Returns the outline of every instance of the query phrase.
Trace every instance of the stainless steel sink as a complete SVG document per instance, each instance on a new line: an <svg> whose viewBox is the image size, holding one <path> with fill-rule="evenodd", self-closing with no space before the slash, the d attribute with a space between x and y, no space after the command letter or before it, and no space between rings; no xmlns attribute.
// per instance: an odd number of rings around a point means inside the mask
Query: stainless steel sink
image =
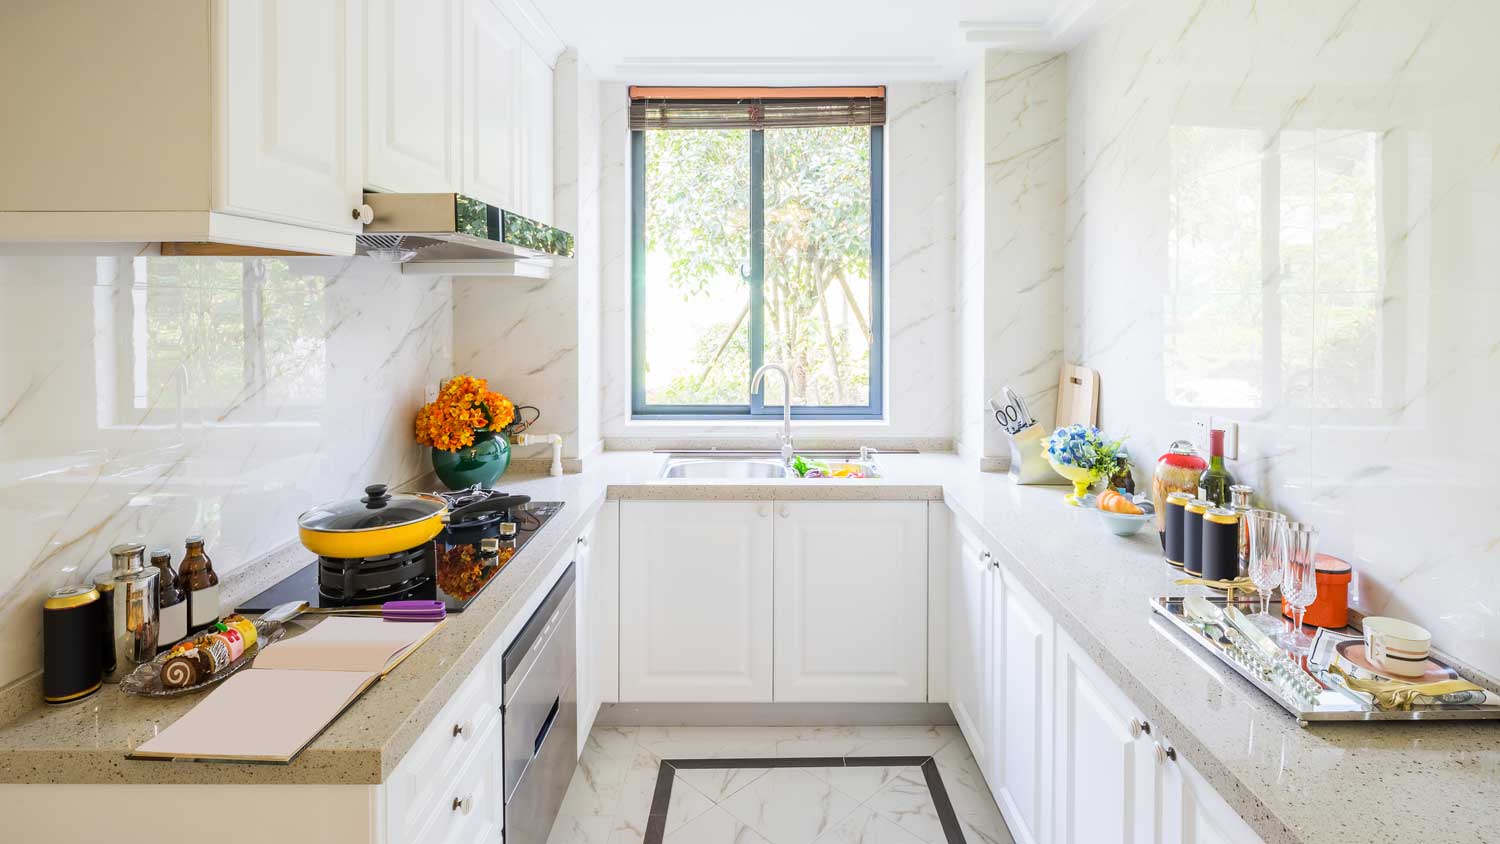
<svg viewBox="0 0 1500 844"><path fill-rule="evenodd" d="M685 458L671 457L662 472L662 479L736 479L740 480L761 479L779 480L796 476L778 459L734 458Z"/></svg>

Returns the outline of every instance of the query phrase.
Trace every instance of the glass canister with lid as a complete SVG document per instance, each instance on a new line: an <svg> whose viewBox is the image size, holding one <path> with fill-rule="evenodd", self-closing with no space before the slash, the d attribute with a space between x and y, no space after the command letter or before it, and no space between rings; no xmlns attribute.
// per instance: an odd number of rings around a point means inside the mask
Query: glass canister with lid
<svg viewBox="0 0 1500 844"><path fill-rule="evenodd" d="M1158 459L1152 481L1152 497L1158 531L1164 548L1166 548L1166 504L1168 496L1175 492L1185 492L1196 498L1200 475L1207 466L1207 462L1197 454L1191 442L1186 440L1173 441L1166 453Z"/></svg>

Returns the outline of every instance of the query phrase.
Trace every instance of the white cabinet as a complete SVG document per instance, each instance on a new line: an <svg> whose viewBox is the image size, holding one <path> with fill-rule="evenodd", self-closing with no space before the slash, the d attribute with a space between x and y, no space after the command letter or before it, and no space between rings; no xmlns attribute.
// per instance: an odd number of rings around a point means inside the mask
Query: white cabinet
<svg viewBox="0 0 1500 844"><path fill-rule="evenodd" d="M602 703L617 701L618 607L618 502L608 501L580 533L575 542L577 663L578 723L578 751L580 755Z"/></svg>
<svg viewBox="0 0 1500 844"><path fill-rule="evenodd" d="M918 702L926 700L927 548L926 505L919 502L793 502L776 504L774 532L774 699L778 701L821 702Z"/></svg>
<svg viewBox="0 0 1500 844"><path fill-rule="evenodd" d="M464 0L464 14L462 54L462 153L461 192L507 209L516 209L520 196L521 147L523 121L531 117L523 112L520 91L522 54L525 49L520 34L492 0Z"/></svg>
<svg viewBox="0 0 1500 844"><path fill-rule="evenodd" d="M9 125L29 127L0 166L0 241L213 241L317 252L350 254L359 226L352 212L361 202L363 109L361 57L363 0L213 0L212 4L144 0L130 3L36 3L23 27L0 27L0 78L46 80L49 97L36 97L37 81L0 98Z"/></svg>
<svg viewBox="0 0 1500 844"><path fill-rule="evenodd" d="M1047 832L1052 752L1047 740L1052 734L1052 708L1053 624L1051 616L1001 565L994 576L995 631L993 700L994 716L994 756L989 777L997 801L1018 844L1038 844L1049 839Z"/></svg>
<svg viewBox="0 0 1500 844"><path fill-rule="evenodd" d="M575 604L577 727L577 752L580 756L600 705L598 681L596 670L595 614L594 605L598 599L593 547L596 519L583 529L575 541Z"/></svg>
<svg viewBox="0 0 1500 844"><path fill-rule="evenodd" d="M961 529L954 547L953 564L949 571L948 640L948 699L956 720L981 771L989 771L992 741L991 703L993 577L992 554Z"/></svg>
<svg viewBox="0 0 1500 844"><path fill-rule="evenodd" d="M1160 773L1162 834L1159 839L1170 844L1260 844L1261 839L1248 825L1213 789L1189 762L1174 750L1169 758L1165 753L1160 757ZM1163 748L1171 747L1170 741L1163 739Z"/></svg>
<svg viewBox="0 0 1500 844"><path fill-rule="evenodd" d="M365 19L365 188L391 192L451 192L458 188L459 130L459 88L462 0L367 0Z"/></svg>
<svg viewBox="0 0 1500 844"><path fill-rule="evenodd" d="M620 697L622 701L770 701L772 697L772 518L769 503L622 501L621 506L620 575Z"/></svg>
<svg viewBox="0 0 1500 844"><path fill-rule="evenodd" d="M525 216L548 223L553 219L553 146L554 90L552 69L544 58L528 45L520 54L521 130L520 163L518 170L519 195L516 210Z"/></svg>
<svg viewBox="0 0 1500 844"><path fill-rule="evenodd" d="M228 212L355 234L361 227L350 211L361 204L359 58L361 1L355 0L221 0L215 4L222 48L218 63L222 130L214 133L220 152L215 169L217 206Z"/></svg>
<svg viewBox="0 0 1500 844"><path fill-rule="evenodd" d="M1056 652L1056 701L1054 746L1053 839L1058 844L1149 844L1160 840L1156 822L1156 794L1154 744L1145 729L1145 719L1068 636L1058 634Z"/></svg>

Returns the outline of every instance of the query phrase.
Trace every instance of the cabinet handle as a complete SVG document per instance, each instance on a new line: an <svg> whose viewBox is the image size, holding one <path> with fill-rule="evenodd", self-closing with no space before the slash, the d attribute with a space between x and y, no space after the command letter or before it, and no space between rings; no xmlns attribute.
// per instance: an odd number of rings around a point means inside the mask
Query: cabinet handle
<svg viewBox="0 0 1500 844"><path fill-rule="evenodd" d="M992 558L992 553L986 550L980 552L980 559L988 563Z"/></svg>
<svg viewBox="0 0 1500 844"><path fill-rule="evenodd" d="M789 508L783 506L780 510L780 516L783 518L788 518L790 514L789 512Z"/></svg>
<svg viewBox="0 0 1500 844"><path fill-rule="evenodd" d="M352 209L351 215L353 219L363 224L367 225L373 222L375 215L373 208L368 204L362 204Z"/></svg>
<svg viewBox="0 0 1500 844"><path fill-rule="evenodd" d="M770 510L765 506L763 505L758 508L757 512L760 517L764 517L768 515Z"/></svg>
<svg viewBox="0 0 1500 844"><path fill-rule="evenodd" d="M452 728L452 736L455 738L466 738L472 733L472 722L467 722L455 723Z"/></svg>
<svg viewBox="0 0 1500 844"><path fill-rule="evenodd" d="M471 796L466 796L461 798L457 797L452 799L451 810L460 812L464 815L468 815L472 809L473 802Z"/></svg>
<svg viewBox="0 0 1500 844"><path fill-rule="evenodd" d="M1156 760L1158 765L1164 765L1169 761L1176 761L1177 755L1175 748L1156 742L1155 749Z"/></svg>
<svg viewBox="0 0 1500 844"><path fill-rule="evenodd" d="M1137 719L1132 719L1130 723L1130 731L1133 738L1139 738L1144 734L1151 734L1151 727L1148 721Z"/></svg>
<svg viewBox="0 0 1500 844"><path fill-rule="evenodd" d="M576 544L581 547L587 548L588 544L587 537L581 536L576 539Z"/></svg>

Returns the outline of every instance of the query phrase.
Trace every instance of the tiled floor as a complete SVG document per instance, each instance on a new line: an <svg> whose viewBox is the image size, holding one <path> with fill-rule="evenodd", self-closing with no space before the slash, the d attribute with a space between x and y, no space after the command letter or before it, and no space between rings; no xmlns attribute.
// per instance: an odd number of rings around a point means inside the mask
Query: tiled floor
<svg viewBox="0 0 1500 844"><path fill-rule="evenodd" d="M922 763L928 758L958 822L952 825L968 844L1013 844L998 809L957 728L945 727L596 727L589 739L548 844L646 844L654 812L662 844L951 844ZM670 798L652 810L662 776L670 780ZM667 766L663 775L662 760L724 760ZM757 767L754 759L779 759ZM872 757L905 757L864 762Z"/></svg>

